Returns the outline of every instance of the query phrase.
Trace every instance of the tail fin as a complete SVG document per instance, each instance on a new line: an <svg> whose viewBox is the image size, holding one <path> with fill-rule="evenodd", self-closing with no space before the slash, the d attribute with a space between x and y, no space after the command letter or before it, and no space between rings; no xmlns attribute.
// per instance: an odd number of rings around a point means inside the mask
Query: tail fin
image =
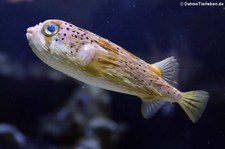
<svg viewBox="0 0 225 149"><path fill-rule="evenodd" d="M191 120L192 122L196 123L201 116L205 109L208 101L209 96L208 92L202 91L191 91L189 92L181 93L181 100L179 102L180 105L186 113Z"/></svg>

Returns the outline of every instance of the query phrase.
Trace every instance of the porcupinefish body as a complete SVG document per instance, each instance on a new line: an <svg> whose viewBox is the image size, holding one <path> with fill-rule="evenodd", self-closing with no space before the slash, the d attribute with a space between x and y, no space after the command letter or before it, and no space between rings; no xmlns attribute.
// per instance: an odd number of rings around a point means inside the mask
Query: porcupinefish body
<svg viewBox="0 0 225 149"><path fill-rule="evenodd" d="M198 90L200 91L181 92L170 84L176 83L175 79L178 69L178 64L174 56L153 64L149 64L121 47L89 31L80 28L67 22L60 20L47 20L33 27L28 27L26 35L33 52L45 63L55 69L85 83L109 90L132 95L140 97L143 101L141 110L144 117L149 118L153 116L165 103L170 102L178 103L184 110L192 121L195 122L200 118L206 106L209 96L207 92Z"/></svg>

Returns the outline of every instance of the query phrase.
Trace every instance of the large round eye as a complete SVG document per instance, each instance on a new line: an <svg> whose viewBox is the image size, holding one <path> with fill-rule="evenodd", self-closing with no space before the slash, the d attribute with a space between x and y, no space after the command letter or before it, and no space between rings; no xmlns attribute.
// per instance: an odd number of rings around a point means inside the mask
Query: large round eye
<svg viewBox="0 0 225 149"><path fill-rule="evenodd" d="M50 24L46 24L44 27L44 32L47 36L51 36L55 35L58 31L58 29L59 29L57 25L53 23L48 23Z"/></svg>

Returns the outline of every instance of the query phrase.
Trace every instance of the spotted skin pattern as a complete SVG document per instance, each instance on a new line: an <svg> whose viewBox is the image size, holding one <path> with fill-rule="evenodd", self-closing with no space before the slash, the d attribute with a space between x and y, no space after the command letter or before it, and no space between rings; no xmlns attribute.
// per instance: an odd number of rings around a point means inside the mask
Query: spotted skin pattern
<svg viewBox="0 0 225 149"><path fill-rule="evenodd" d="M179 103L182 97L181 96L182 93L172 86L163 78L162 69L154 65L149 64L121 47L91 32L61 20L46 20L46 21L35 26L27 29L27 38L34 53L44 62L48 65L76 79L95 86L113 91L134 95L139 97L144 101L158 100L165 99L166 101ZM194 122L201 116L202 110L201 110L196 118L191 118ZM188 117L192 117L190 113ZM206 94L204 97L208 97Z"/></svg>
<svg viewBox="0 0 225 149"><path fill-rule="evenodd" d="M80 49L82 45L88 44L92 44L93 46L97 45L104 49L104 51L96 51L94 59L88 65L84 66L80 65L80 69L88 72L91 76L108 82L114 86L118 86L127 93L131 93L137 95L148 95L150 94L155 96L159 93L162 94L160 90L160 81L166 82L161 79L153 72L149 66L149 64L134 55L117 45L111 42L88 31L75 26L66 22L62 22L54 21L54 22L60 26L60 29L56 36L50 37L45 37L46 43L51 43L48 41L58 42L63 43L69 50L64 51L64 55L67 55L67 57L76 56ZM158 90L154 89L158 87Z"/></svg>

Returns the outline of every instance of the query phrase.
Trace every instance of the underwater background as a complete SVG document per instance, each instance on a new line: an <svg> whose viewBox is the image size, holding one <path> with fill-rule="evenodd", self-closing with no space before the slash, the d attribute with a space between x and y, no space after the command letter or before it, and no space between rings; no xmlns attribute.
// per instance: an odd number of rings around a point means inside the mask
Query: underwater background
<svg viewBox="0 0 225 149"><path fill-rule="evenodd" d="M201 148L208 149L225 149L225 143L225 12L225 6L180 6L182 1L150 0L0 0L0 7L0 136L0 149L133 149L197 149ZM48 19L60 19L93 32L112 41L150 63L154 63L172 55L176 57L180 64L180 68L177 87L182 91L186 91L199 89L208 91L210 95L209 101L205 111L200 119L196 124L192 123L181 108L175 104L168 104L151 119L144 119L141 114L141 101L137 97L108 91L84 84L50 68L38 59L29 46L26 37L26 29ZM221 2L219 1L206 1L210 2Z"/></svg>

